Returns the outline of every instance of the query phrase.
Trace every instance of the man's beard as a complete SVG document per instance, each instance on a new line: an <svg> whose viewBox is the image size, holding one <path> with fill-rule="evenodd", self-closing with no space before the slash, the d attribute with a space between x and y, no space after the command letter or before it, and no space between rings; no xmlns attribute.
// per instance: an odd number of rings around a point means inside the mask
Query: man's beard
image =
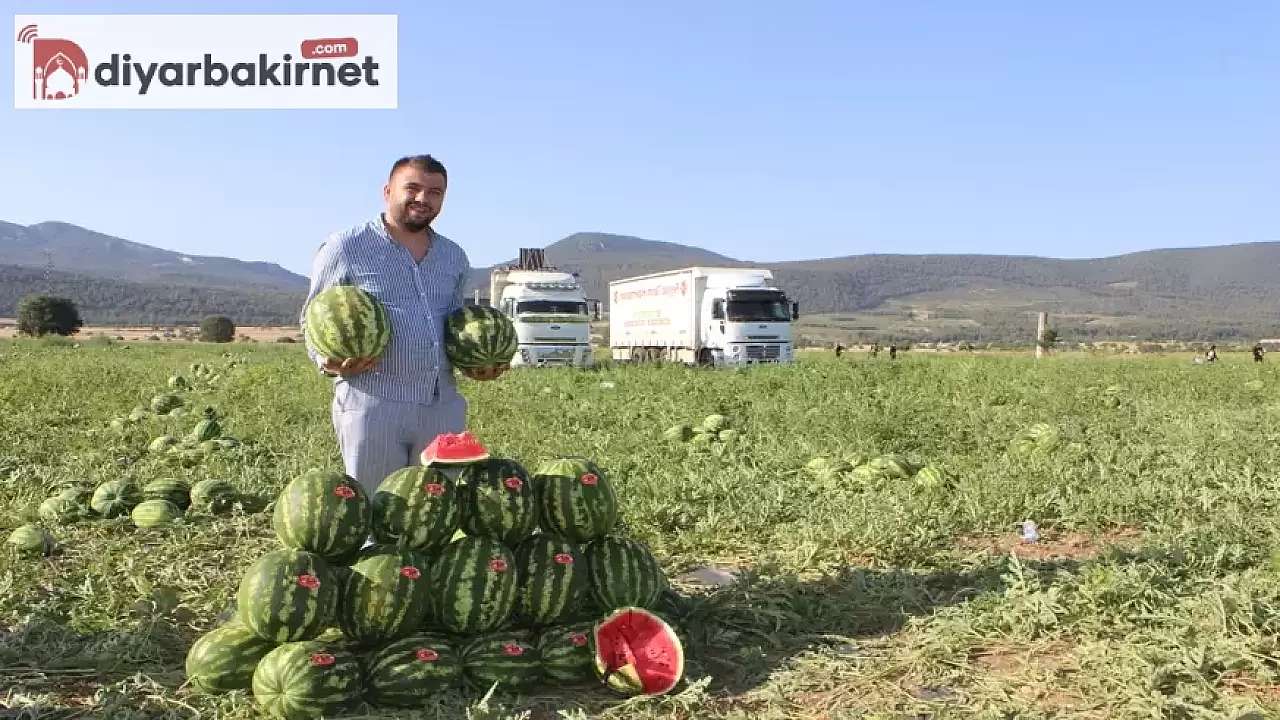
<svg viewBox="0 0 1280 720"><path fill-rule="evenodd" d="M397 220L402 227L411 232L419 232L429 227L435 218L435 214L431 213L425 206L418 206L423 208L423 212L419 214L412 213L408 204L402 206L398 215Z"/></svg>

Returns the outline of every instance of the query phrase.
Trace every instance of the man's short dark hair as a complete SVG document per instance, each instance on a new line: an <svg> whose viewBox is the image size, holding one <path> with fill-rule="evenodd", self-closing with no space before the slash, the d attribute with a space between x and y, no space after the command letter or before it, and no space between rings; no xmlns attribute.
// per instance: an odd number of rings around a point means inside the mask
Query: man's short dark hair
<svg viewBox="0 0 1280 720"><path fill-rule="evenodd" d="M393 165L389 177L393 177L398 170L406 166L410 166L423 172L429 174L438 174L444 176L447 182L447 172L443 164L438 160L429 154L400 157Z"/></svg>

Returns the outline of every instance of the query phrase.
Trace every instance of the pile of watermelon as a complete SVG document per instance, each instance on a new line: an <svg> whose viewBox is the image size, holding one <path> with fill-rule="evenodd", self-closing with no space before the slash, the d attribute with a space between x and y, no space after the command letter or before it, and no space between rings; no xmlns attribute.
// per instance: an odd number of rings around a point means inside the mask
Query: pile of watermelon
<svg viewBox="0 0 1280 720"><path fill-rule="evenodd" d="M218 514L228 511L240 498L233 485L222 479L207 479L192 483L180 478L161 478L141 485L130 479L123 478L102 482L95 487L75 484L68 485L43 501L37 510L40 520L49 526L68 525L76 522L127 517L139 528L150 528L169 523L185 516L188 512Z"/></svg>
<svg viewBox="0 0 1280 720"><path fill-rule="evenodd" d="M206 693L249 690L264 713L281 717L318 717L349 711L364 701L378 708L420 707L434 694L448 687L485 692L495 684L515 691L602 681L628 695L666 693L682 679L684 656L679 637L655 611L668 587L667 578L646 545L614 534L619 512L612 482L592 461L575 457L544 462L531 474L515 459L490 456L469 434L437 437L419 464L388 476L371 496L349 476L337 471L311 470L289 482L274 502L273 527L282 547L262 555L244 572L236 597L236 619L196 640L185 665L191 686Z"/></svg>

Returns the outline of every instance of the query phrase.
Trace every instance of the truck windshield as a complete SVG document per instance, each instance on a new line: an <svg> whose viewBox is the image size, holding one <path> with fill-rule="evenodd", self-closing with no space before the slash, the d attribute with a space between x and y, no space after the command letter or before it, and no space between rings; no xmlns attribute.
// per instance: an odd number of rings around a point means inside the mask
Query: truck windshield
<svg viewBox="0 0 1280 720"><path fill-rule="evenodd" d="M731 321L752 322L789 322L791 318L790 309L785 299L761 299L759 300L731 300L726 303L726 308L727 319Z"/></svg>
<svg viewBox="0 0 1280 720"><path fill-rule="evenodd" d="M588 315L588 307L585 302L565 300L531 300L519 302L516 309L517 315L530 314L555 314Z"/></svg>

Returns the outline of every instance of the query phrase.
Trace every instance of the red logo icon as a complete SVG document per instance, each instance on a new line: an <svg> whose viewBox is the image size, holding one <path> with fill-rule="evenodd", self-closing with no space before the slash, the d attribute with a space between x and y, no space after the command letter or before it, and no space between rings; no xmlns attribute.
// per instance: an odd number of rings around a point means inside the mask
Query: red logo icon
<svg viewBox="0 0 1280 720"><path fill-rule="evenodd" d="M87 84L88 60L82 48L75 42L60 38L39 38L37 25L31 24L22 28L17 37L18 42L32 45L32 98L46 100L64 100L79 94Z"/></svg>

